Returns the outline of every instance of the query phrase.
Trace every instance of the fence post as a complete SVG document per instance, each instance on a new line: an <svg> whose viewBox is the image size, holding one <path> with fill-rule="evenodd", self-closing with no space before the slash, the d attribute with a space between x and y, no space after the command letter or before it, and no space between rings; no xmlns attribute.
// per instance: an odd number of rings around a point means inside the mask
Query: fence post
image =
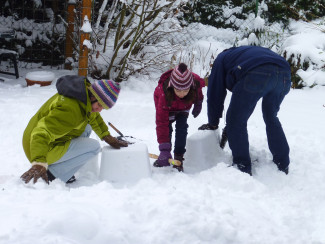
<svg viewBox="0 0 325 244"><path fill-rule="evenodd" d="M81 76L87 76L88 70L88 50L87 46L83 45L84 40L89 40L90 34L85 32L81 30L80 41L79 48L80 46L79 56L79 60L78 75ZM87 16L89 21L91 21L91 10L92 4L91 0L84 0L82 1L81 12L81 22L83 25L85 17L86 16Z"/></svg>
<svg viewBox="0 0 325 244"><path fill-rule="evenodd" d="M258 2L259 4L258 0L256 0L256 4L255 17L256 19L258 12Z"/></svg>
<svg viewBox="0 0 325 244"><path fill-rule="evenodd" d="M65 69L69 69L70 70L72 69L70 60L73 56L73 41L74 23L74 16L75 6L75 2L71 1L69 1L68 4L68 14L67 18L68 26L66 31L66 35L65 54Z"/></svg>

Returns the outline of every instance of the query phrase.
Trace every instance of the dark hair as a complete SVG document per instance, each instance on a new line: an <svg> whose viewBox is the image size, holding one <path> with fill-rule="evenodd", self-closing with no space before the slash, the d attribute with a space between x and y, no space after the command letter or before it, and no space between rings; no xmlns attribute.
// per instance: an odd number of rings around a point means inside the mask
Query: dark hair
<svg viewBox="0 0 325 244"><path fill-rule="evenodd" d="M88 88L88 95L91 102L91 104L92 104L98 101L96 98Z"/></svg>
<svg viewBox="0 0 325 244"><path fill-rule="evenodd" d="M200 83L199 81L194 79L194 83L193 84L190 88L189 92L182 100L189 104L192 103L196 102L196 101L198 98L198 88L200 87ZM170 79L169 77L164 83L163 85L163 89L165 94L165 96L167 103L168 106L171 106L172 103L175 99L176 93L175 95L174 89L172 86L168 87ZM179 70L181 71L180 68Z"/></svg>

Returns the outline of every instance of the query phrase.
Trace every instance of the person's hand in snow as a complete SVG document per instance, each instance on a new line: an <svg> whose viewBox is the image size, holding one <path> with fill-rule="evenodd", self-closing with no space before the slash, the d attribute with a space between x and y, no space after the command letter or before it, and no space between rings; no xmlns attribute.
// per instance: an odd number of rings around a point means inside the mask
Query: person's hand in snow
<svg viewBox="0 0 325 244"><path fill-rule="evenodd" d="M49 183L47 172L48 164L46 163L37 162L33 162L32 165L33 166L20 177L26 184L29 183L30 180L34 179L33 181L34 185L40 177L41 178L47 183Z"/></svg>

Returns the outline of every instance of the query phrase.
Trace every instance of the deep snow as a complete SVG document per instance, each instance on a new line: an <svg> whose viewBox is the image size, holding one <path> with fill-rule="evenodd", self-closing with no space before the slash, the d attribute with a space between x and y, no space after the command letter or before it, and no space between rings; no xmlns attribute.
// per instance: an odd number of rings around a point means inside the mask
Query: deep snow
<svg viewBox="0 0 325 244"><path fill-rule="evenodd" d="M21 145L22 134L30 118L47 99L56 92L55 81L51 86L43 87L37 86L27 87L23 78L0 81L0 139L1 164L0 171L0 185L1 189L0 206L0 243L12 244L49 243L76 243L117 244L121 243L144 244L186 243L241 244L325 244L325 189L324 185L325 163L324 142L325 106L324 93L325 87L314 87L313 89L291 90L283 102L279 115L291 148L291 162L289 175L279 172L272 162L266 139L264 124L259 103L248 124L251 156L255 160L252 177L229 166L231 162L231 153L228 145L214 162L216 166L200 171L179 173L169 169L152 169L152 177L145 178L132 185L116 184L100 180L91 174L79 174L75 183L68 185L56 180L49 185L42 183L24 185L18 177L30 167ZM137 138L147 145L149 152L158 154L158 146L155 133L155 113L153 99L153 92L157 78L141 76L122 83L122 90L116 106L112 109L101 113L105 121L110 121L124 134ZM189 137L197 134L197 128L202 124L207 122L206 99L202 111L198 118L189 117ZM52 70L57 78L72 72ZM32 70L21 70L21 77ZM226 100L226 107L229 102L230 94ZM113 135L117 135L114 130L110 129ZM221 120L220 127L225 125Z"/></svg>
<svg viewBox="0 0 325 244"><path fill-rule="evenodd" d="M212 149L216 142L210 137L202 142L207 150L201 151L189 143L185 164L185 173L179 173L169 168L165 169L151 168L154 160L150 160L151 175L131 184L103 181L86 168L76 175L78 181L68 186L56 179L49 186L42 182L25 185L18 177L31 167L24 154L21 141L23 132L29 120L44 102L56 92L55 81L61 76L73 72L43 67L42 71L52 71L55 75L55 80L51 86L43 87L38 86L27 87L24 78L28 72L41 70L38 64L28 64L19 70L21 77L17 80L9 76L0 74L5 81L0 81L0 150L1 154L0 181L0 243L9 244L94 244L237 244L325 244L325 191L324 182L325 168L324 133L325 115L324 82L324 60L325 56L324 20L311 23L291 21L289 37L279 44L280 49L294 55L293 60L310 62L309 69L297 71L306 86L319 85L311 89L291 90L283 102L279 115L291 149L290 155L291 161L289 176L279 172L272 162L272 157L268 149L264 125L259 102L248 124L250 150L253 161L253 177L231 168L231 152L228 146L223 150ZM155 131L155 115L153 92L160 74L156 73L153 77L137 75L122 83L122 90L116 105L113 109L101 113L105 121L113 123L124 135L132 136L147 146L149 152L159 154ZM210 71L210 57L231 46L238 35L229 29L219 29L197 24L189 26L181 42L184 48L177 58L192 65L193 71L204 77ZM205 99L202 112L198 118L189 117L189 138L200 139L206 137L196 129L208 120ZM257 19L255 28L262 28L262 20ZM239 44L250 44L249 39L242 39ZM226 99L225 109L229 103L230 92ZM220 120L220 129L224 128L224 121ZM112 135L118 135L111 128ZM113 167L115 162L109 162Z"/></svg>

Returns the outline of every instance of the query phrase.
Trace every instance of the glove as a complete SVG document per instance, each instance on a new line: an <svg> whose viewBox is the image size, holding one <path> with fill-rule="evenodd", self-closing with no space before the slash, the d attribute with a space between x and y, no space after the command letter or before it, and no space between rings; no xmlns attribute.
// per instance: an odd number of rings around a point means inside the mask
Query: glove
<svg viewBox="0 0 325 244"><path fill-rule="evenodd" d="M202 102L204 101L198 101L196 104L195 102L192 112L193 117L196 118L200 113L202 109Z"/></svg>
<svg viewBox="0 0 325 244"><path fill-rule="evenodd" d="M218 129L218 125L214 126L210 125L209 123L205 124L204 124L197 129L200 130L214 130Z"/></svg>
<svg viewBox="0 0 325 244"><path fill-rule="evenodd" d="M228 140L226 127L223 128L225 129L223 129L221 138L220 142L220 146L223 150Z"/></svg>
<svg viewBox="0 0 325 244"><path fill-rule="evenodd" d="M34 185L40 177L41 178L48 184L49 184L49 182L47 174L47 170L48 164L46 163L37 162L33 162L32 165L33 166L20 177L26 184L32 179L34 179L33 181Z"/></svg>
<svg viewBox="0 0 325 244"><path fill-rule="evenodd" d="M128 146L127 142L122 141L117 139L117 138L110 136L112 135L108 135L103 138L103 139L105 142L111 146L116 149L120 149L120 147L126 147Z"/></svg>
<svg viewBox="0 0 325 244"><path fill-rule="evenodd" d="M160 154L158 158L158 163L160 167L167 166L169 166L170 165L168 161L172 156L170 152L171 150L171 143L161 143L159 146Z"/></svg>

